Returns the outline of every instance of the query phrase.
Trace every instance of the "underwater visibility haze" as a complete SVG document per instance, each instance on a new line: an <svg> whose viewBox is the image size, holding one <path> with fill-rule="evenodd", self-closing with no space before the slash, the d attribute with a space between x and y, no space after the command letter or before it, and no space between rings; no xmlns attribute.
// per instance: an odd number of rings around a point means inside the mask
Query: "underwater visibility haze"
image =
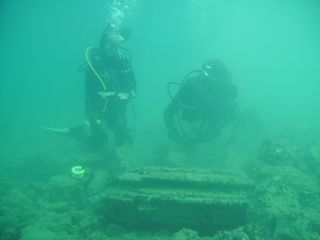
<svg viewBox="0 0 320 240"><path fill-rule="evenodd" d="M320 93L320 2L313 0L95 0L90 1L4 0L0 3L0 152L0 240L55 240L74 239L106 240L111 239L238 240L316 240L320 239Z"/></svg>

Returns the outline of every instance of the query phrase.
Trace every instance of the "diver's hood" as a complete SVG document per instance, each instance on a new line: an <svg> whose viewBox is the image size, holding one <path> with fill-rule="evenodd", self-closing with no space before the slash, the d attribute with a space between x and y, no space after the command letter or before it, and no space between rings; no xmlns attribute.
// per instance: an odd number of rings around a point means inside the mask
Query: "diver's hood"
<svg viewBox="0 0 320 240"><path fill-rule="evenodd" d="M210 76L216 78L229 80L230 78L229 72L226 67L221 61L217 60L211 60L204 63L202 69L204 73L206 76Z"/></svg>
<svg viewBox="0 0 320 240"><path fill-rule="evenodd" d="M102 35L100 39L100 49L105 49L107 45L108 46L113 46L111 45L119 46L125 42L128 38L130 34L130 32L128 28L124 27L120 27L113 24L109 23L104 30Z"/></svg>

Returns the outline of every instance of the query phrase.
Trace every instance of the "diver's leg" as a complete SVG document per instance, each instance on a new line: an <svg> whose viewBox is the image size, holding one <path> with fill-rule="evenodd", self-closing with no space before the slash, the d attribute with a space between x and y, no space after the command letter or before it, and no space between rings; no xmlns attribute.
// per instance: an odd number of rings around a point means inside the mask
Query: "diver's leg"
<svg viewBox="0 0 320 240"><path fill-rule="evenodd" d="M109 129L113 132L114 138L114 142L117 147L120 146L127 144L130 144L132 139L131 138L129 132L127 128L127 120L126 116L127 112L127 101L120 100L116 99L113 99L113 101L109 101L107 111L105 117L106 124L108 128Z"/></svg>
<svg viewBox="0 0 320 240"><path fill-rule="evenodd" d="M107 134L102 128L101 123L96 121L97 120L91 120L90 123L90 134L87 138L85 142L94 150L97 151L103 151L106 147L108 139Z"/></svg>
<svg viewBox="0 0 320 240"><path fill-rule="evenodd" d="M177 115L180 109L179 101L177 97L175 97L166 109L165 109L163 117L164 117L164 122L167 129L169 138L170 138L175 141L179 141L179 140L181 137L181 135L179 131L179 128L176 121L177 119Z"/></svg>

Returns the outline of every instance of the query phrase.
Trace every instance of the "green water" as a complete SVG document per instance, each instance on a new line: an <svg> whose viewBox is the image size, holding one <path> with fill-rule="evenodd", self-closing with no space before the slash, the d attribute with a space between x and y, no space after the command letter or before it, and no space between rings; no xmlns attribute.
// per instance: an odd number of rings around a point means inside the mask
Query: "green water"
<svg viewBox="0 0 320 240"><path fill-rule="evenodd" d="M319 113L320 65L320 5L317 1L277 0L134 0L50 1L2 0L0 7L0 240L72 239L254 239L320 239L320 140ZM128 128L133 140L133 145L117 148L109 141L103 153L94 151L87 145L68 136L47 131L39 127L63 128L83 124L85 120L85 76L77 70L85 61L85 49L90 46L98 47L100 37L115 8L121 10L125 16L121 25L130 28L130 37L124 45L132 56L132 65L137 84L137 95L127 109ZM185 75L191 71L201 69L203 62L217 58L226 65L238 92L236 115L232 122L225 127L218 136L204 143L188 146L175 143L169 137L163 118L164 111L171 101L167 89L167 82L182 82ZM72 175L71 168L78 165L86 169L83 178ZM128 175L135 178L123 183L118 179ZM124 196L134 196L130 204L123 200ZM118 196L118 200L111 201L112 196ZM169 168L169 176L164 168ZM139 169L137 174L131 169ZM147 180L139 182L145 176Z"/></svg>

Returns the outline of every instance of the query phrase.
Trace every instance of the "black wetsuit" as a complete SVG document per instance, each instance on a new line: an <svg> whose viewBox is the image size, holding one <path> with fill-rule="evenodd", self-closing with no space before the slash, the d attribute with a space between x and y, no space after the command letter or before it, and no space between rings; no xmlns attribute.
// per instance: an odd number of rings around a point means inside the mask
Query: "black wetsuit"
<svg viewBox="0 0 320 240"><path fill-rule="evenodd" d="M203 74L199 74L198 76L186 79L181 88L173 98L171 102L164 112L164 120L169 133L169 137L178 142L191 144L206 141L218 135L220 131L229 121L234 113L235 109L234 99L236 98L236 87L231 82L220 80L215 80ZM182 123L194 124L192 129L187 129Z"/></svg>
<svg viewBox="0 0 320 240"><path fill-rule="evenodd" d="M115 145L119 146L131 141L131 139L127 129L127 120L126 111L128 102L133 93L136 89L136 83L131 64L128 58L118 53L112 57L104 58L96 48L91 55L91 62L94 68L101 77L107 89L104 89L100 81L90 67L86 68L85 73L85 105L86 115L90 122L91 130L90 143L98 146L106 143L107 137L105 130L103 130L103 126L112 131L114 136ZM111 96L104 98L98 92L114 92ZM128 95L128 99L121 99L118 95L119 93ZM99 125L97 122L98 119Z"/></svg>

